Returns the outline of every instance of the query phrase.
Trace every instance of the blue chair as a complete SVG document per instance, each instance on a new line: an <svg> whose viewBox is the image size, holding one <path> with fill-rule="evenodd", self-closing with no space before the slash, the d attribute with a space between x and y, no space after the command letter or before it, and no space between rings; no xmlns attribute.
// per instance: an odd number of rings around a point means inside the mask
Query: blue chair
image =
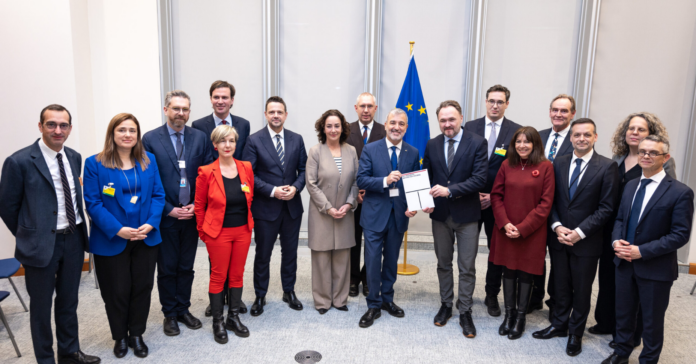
<svg viewBox="0 0 696 364"><path fill-rule="evenodd" d="M12 342L18 357L21 357L21 354L16 343L14 336L8 324L2 308L0 306L0 318L7 331ZM11 294L7 291L0 291L0 302L1 302L7 297Z"/></svg>
<svg viewBox="0 0 696 364"><path fill-rule="evenodd" d="M14 283L10 278L20 269L20 263L17 259L13 258L9 258L0 260L0 279L7 278L11 284L20 301L26 312L28 312L28 309L23 300Z"/></svg>

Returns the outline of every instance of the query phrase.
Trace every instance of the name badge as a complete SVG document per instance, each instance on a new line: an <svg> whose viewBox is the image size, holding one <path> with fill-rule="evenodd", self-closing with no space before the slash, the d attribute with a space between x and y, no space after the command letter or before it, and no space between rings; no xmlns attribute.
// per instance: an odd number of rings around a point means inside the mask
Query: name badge
<svg viewBox="0 0 696 364"><path fill-rule="evenodd" d="M103 191L101 192L105 195L112 197L114 197L115 191L116 190L112 187L113 183L109 183L108 186L103 186Z"/></svg>
<svg viewBox="0 0 696 364"><path fill-rule="evenodd" d="M494 152L494 154L496 154L504 157L505 155L506 157L506 150L502 148L496 148Z"/></svg>
<svg viewBox="0 0 696 364"><path fill-rule="evenodd" d="M393 188L389 190L389 196L392 197L398 197L399 195L399 189L397 188Z"/></svg>
<svg viewBox="0 0 696 364"><path fill-rule="evenodd" d="M242 191L246 193L250 193L250 189L248 185L246 184L242 184L241 187Z"/></svg>
<svg viewBox="0 0 696 364"><path fill-rule="evenodd" d="M185 169L186 167L186 162L183 160L179 160L178 162L180 170L181 169Z"/></svg>
<svg viewBox="0 0 696 364"><path fill-rule="evenodd" d="M187 182L186 178L181 178L180 183L180 187L182 188L187 186Z"/></svg>
<svg viewBox="0 0 696 364"><path fill-rule="evenodd" d="M138 196L133 196L130 201L130 203L135 204L136 204L137 200L138 200Z"/></svg>

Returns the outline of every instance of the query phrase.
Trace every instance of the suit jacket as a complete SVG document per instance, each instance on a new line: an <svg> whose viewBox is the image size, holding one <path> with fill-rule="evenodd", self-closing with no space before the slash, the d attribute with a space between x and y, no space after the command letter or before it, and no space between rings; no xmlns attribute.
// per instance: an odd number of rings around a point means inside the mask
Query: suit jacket
<svg viewBox="0 0 696 364"><path fill-rule="evenodd" d="M341 160L342 170L339 172L330 150L324 143L319 143L310 148L308 155L306 174L308 191L310 196L308 223L308 243L311 250L322 251L351 248L355 245L354 230L354 216L353 212L357 207L356 199L358 195L357 181L358 161L354 147L345 143L341 145ZM349 204L353 206L342 219L335 219L328 214L328 210L332 208L338 209L345 204Z"/></svg>
<svg viewBox="0 0 696 364"><path fill-rule="evenodd" d="M365 229L381 232L386 228L393 204L397 228L399 233L404 233L408 228L409 219L405 215L407 207L403 183L400 179L396 184L399 191L399 197L389 197L389 189L383 186L384 178L392 172L392 168L386 138L376 142L365 145L359 164L359 170L357 178L358 188L366 190L363 200L360 224ZM419 152L416 148L402 141L402 146L398 161L398 169L402 174L420 170Z"/></svg>
<svg viewBox="0 0 696 364"><path fill-rule="evenodd" d="M558 222L563 226L571 230L579 227L586 237L571 247L558 242L557 235L553 234L549 239L549 247L557 250L568 249L577 256L601 256L603 245L603 229L612 216L615 205L615 196L618 192L619 184L618 166L611 160L595 152L589 161L572 199L569 196L569 173L571 165L572 154L561 156L555 159L554 163L555 181L555 196L550 219L551 224Z"/></svg>
<svg viewBox="0 0 696 364"><path fill-rule="evenodd" d="M31 145L16 152L4 161L0 183L0 200L3 206L0 210L0 216L10 231L16 239L15 257L21 264L36 267L46 267L50 262L53 255L56 235L58 203L53 180L37 140ZM67 157L72 172L79 215L83 222L87 221L83 212L82 198L82 188L79 178L82 168L81 155L68 147L64 147L64 151ZM82 243L84 251L89 251L89 243L86 222L81 225L84 239Z"/></svg>
<svg viewBox="0 0 696 364"><path fill-rule="evenodd" d="M233 155L234 159L242 160L243 151L250 133L250 123L246 119L230 114L232 121L232 125L236 130L239 135L239 139L236 144L236 149ZM211 139L211 135L216 126L213 114L204 117L193 122L192 127L204 132L207 137L207 141L212 145ZM211 148L212 149L213 161L219 157L217 150Z"/></svg>
<svg viewBox="0 0 696 364"><path fill-rule="evenodd" d="M556 155L554 161L558 157L573 153L574 149L570 141L570 131L569 131L561 144L557 149ZM540 131L539 133L542 140L542 145L545 149L549 136L552 132L552 128L548 128Z"/></svg>
<svg viewBox="0 0 696 364"><path fill-rule="evenodd" d="M359 120L354 122L350 123L350 134L346 142L355 148L358 160L361 157L362 151L365 144L362 137L362 124ZM367 143L371 143L375 141L380 140L386 137L386 132L383 124L373 121L373 128L370 133Z"/></svg>
<svg viewBox="0 0 696 364"><path fill-rule="evenodd" d="M174 207L179 207L179 195L181 175L177 156L168 131L167 124L146 133L142 138L144 148L155 156L159 162L158 168L165 193L165 204L162 216L161 227L170 227L180 220L168 216ZM188 203L193 203L196 190L196 180L198 168L214 162L211 144L203 132L186 126L183 133L184 139L184 158L186 165L186 175L190 190L191 201Z"/></svg>
<svg viewBox="0 0 696 364"><path fill-rule="evenodd" d="M458 147L454 156L452 172L449 171L445 157L445 136L441 134L427 142L423 160L423 168L428 170L431 185L439 185L449 188L452 197L439 197L434 199L436 209L430 214L430 218L444 223L449 216L458 224L479 221L481 214L481 208L479 193L485 188L488 171L487 140L462 128L462 136Z"/></svg>
<svg viewBox="0 0 696 364"><path fill-rule="evenodd" d="M251 163L253 169L256 199L251 206L254 218L271 222L277 219L283 207L284 202L271 196L274 187L288 185L296 187L297 192L293 198L286 203L292 219L296 219L302 215L303 209L300 193L305 188L305 171L307 159L306 151L302 136L284 128L284 140L285 164L282 166L269 132L268 127L264 127L249 137L245 147L242 159Z"/></svg>
<svg viewBox="0 0 696 364"><path fill-rule="evenodd" d="M659 185L643 210L636 229L634 245L638 246L642 257L629 263L615 256L614 264L633 264L634 272L638 277L660 281L675 281L678 277L678 267L677 250L688 242L691 234L694 209L694 194L691 188L667 175L666 175ZM627 183L622 197L612 236L612 241L626 238L629 214L631 210L634 196L641 178L637 178Z"/></svg>
<svg viewBox="0 0 696 364"><path fill-rule="evenodd" d="M119 254L125 249L127 241L117 235L121 228L129 225L129 221L124 204L128 203L123 196L122 188L119 184L122 172L118 169L107 168L97 161L95 154L86 160L84 175L84 187L86 208L91 220L91 229L90 244L93 254L105 256L113 256ZM144 243L150 246L158 245L161 241L160 228L160 223L165 202L165 195L158 169L156 158L153 154L146 152L150 162L145 171L141 169L140 163L136 161L134 168L141 182L139 226L128 226L135 229L144 224L152 225L153 229L148 233ZM103 194L103 187L108 185L112 182L115 193L114 197Z"/></svg>
<svg viewBox="0 0 696 364"><path fill-rule="evenodd" d="M496 148L501 147L507 151L510 147L510 142L513 135L522 126L504 117L496 141ZM480 192L483 193L490 193L492 189L495 179L502 162L507 158L493 153L493 154L488 161L488 167L486 183L484 187ZM466 122L463 129L480 136L487 140L488 135L485 135L485 117Z"/></svg>
<svg viewBox="0 0 696 364"><path fill-rule="evenodd" d="M211 164L199 167L197 181L198 188L195 197L194 211L200 238L206 243L207 237L214 239L218 237L221 231L225 216L227 202L224 183L218 159ZM251 163L243 161L235 160L241 185L249 185L249 192L245 193L248 211L248 222L247 226L249 230L253 229L254 225L251 208L254 195L254 176Z"/></svg>

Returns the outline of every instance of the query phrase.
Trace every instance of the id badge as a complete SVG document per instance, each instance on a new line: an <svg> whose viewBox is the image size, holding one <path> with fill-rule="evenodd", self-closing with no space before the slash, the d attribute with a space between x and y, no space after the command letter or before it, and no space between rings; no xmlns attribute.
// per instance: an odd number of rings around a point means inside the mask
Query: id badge
<svg viewBox="0 0 696 364"><path fill-rule="evenodd" d="M186 162L183 160L179 160L178 162L180 170L181 169L185 169L186 167Z"/></svg>
<svg viewBox="0 0 696 364"><path fill-rule="evenodd" d="M186 178L181 178L180 183L180 187L183 188L187 186L187 182Z"/></svg>
<svg viewBox="0 0 696 364"><path fill-rule="evenodd" d="M112 186L113 186L113 183L109 183L109 185L107 186L103 186L103 194L114 198L115 190Z"/></svg>
<svg viewBox="0 0 696 364"><path fill-rule="evenodd" d="M389 190L389 196L392 197L398 197L399 195L399 189L397 188L393 188Z"/></svg>
<svg viewBox="0 0 696 364"><path fill-rule="evenodd" d="M133 196L130 201L130 203L135 204L136 204L137 200L138 200L138 196Z"/></svg>

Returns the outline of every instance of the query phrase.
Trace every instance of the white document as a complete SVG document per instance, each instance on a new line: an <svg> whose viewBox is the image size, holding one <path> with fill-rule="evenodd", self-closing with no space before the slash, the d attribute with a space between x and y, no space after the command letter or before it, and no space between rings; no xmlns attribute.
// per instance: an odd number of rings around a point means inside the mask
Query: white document
<svg viewBox="0 0 696 364"><path fill-rule="evenodd" d="M433 197L429 194L431 187L427 169L408 173L402 175L402 179L407 202L407 207L409 211L416 211L435 206Z"/></svg>

